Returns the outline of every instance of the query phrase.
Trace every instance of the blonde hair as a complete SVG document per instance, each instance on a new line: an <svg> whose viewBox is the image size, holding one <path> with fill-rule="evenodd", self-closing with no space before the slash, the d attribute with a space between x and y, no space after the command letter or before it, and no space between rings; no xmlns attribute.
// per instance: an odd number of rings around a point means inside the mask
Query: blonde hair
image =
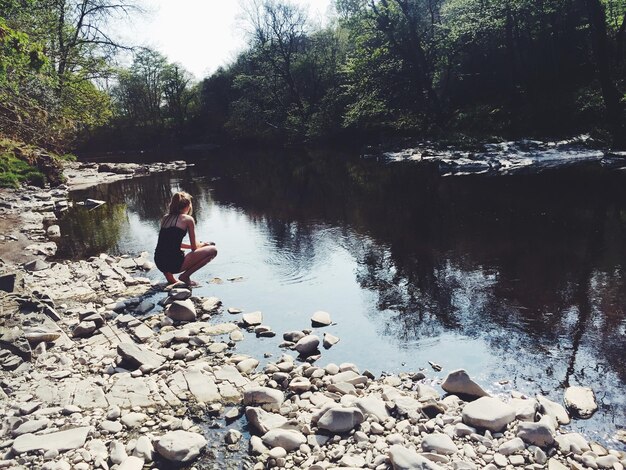
<svg viewBox="0 0 626 470"><path fill-rule="evenodd" d="M184 209L192 206L192 196L186 192L181 191L174 194L171 199L169 206L169 215L176 215L181 214ZM190 209L189 216L191 213Z"/></svg>

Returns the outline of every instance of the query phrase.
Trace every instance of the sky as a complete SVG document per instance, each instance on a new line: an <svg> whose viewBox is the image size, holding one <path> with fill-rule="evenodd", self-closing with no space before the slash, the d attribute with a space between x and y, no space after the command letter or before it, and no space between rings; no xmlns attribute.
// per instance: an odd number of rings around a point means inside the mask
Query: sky
<svg viewBox="0 0 626 470"><path fill-rule="evenodd" d="M142 0L142 4L147 11L145 15L134 19L132 23L124 26L120 36L134 45L151 47L164 54L170 62L180 63L199 80L209 75L219 67L231 63L245 44L245 34L242 23L243 19L242 0ZM333 0L291 0L295 3L300 4L309 10L309 17L314 24L322 22Z"/></svg>

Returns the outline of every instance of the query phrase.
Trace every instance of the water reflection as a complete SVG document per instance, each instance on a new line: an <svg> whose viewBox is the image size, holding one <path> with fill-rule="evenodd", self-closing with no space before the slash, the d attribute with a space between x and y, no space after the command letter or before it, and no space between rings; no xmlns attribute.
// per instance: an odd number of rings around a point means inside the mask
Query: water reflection
<svg viewBox="0 0 626 470"><path fill-rule="evenodd" d="M405 163L385 165L375 161L295 154L266 156L216 155L199 161L193 170L119 182L72 194L76 201L90 196L109 202L95 211L73 210L61 221L64 238L62 254L76 257L96 254L102 251L153 251L159 219L173 191L184 189L193 195L199 232L216 238L221 252L205 276L246 274L247 284L220 286L219 295L274 314L275 329L306 328L297 312L326 308L342 319L337 326L342 342L327 353L330 361L339 350L349 359L362 353L365 367L398 369L403 362L437 359L451 367L497 367L483 376L485 380L510 379L513 386L558 397L557 391L570 384L593 385L603 409L590 423L601 435L626 424L626 402L621 391L626 381L624 242L626 223L626 193L623 175L594 167L569 169L537 175L494 177L441 178L436 170Z"/></svg>

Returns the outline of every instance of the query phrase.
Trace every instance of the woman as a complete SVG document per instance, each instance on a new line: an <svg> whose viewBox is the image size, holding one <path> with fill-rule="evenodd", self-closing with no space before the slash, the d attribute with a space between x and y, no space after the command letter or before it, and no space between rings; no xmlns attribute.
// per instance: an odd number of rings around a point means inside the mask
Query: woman
<svg viewBox="0 0 626 470"><path fill-rule="evenodd" d="M218 253L213 243L196 242L195 221L191 216L192 210L191 196L185 192L179 192L173 195L169 207L169 213L162 219L157 246L155 252L155 262L158 269L163 272L169 284L181 282L189 286L198 285L189 276L211 261ZM187 232L189 233L190 244L181 243ZM192 249L185 255L182 249ZM177 273L181 273L178 280L173 275Z"/></svg>

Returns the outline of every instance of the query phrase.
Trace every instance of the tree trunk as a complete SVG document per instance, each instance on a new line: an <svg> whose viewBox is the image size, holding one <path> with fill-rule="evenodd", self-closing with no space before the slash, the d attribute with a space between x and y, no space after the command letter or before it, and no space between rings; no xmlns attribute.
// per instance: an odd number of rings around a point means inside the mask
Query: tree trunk
<svg viewBox="0 0 626 470"><path fill-rule="evenodd" d="M609 52L605 12L600 0L586 0L586 4L589 16L589 20L592 36L593 51L598 72L606 113L607 123L613 139L613 143L615 147L626 147L626 130L624 127L623 107L620 99L620 94L611 76L611 61L609 56Z"/></svg>

